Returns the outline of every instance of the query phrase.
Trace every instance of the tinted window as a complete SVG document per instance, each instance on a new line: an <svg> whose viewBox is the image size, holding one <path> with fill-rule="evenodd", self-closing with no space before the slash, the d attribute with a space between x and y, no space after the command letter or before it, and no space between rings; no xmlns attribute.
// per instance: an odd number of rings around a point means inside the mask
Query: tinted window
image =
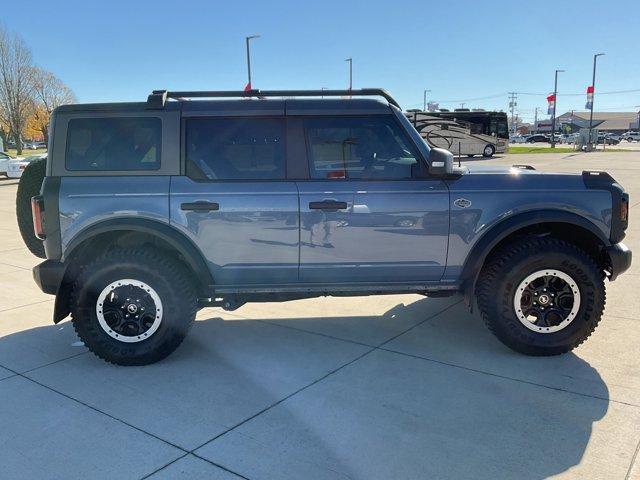
<svg viewBox="0 0 640 480"><path fill-rule="evenodd" d="M189 119L186 124L186 146L187 174L190 178L216 180L276 180L285 178L284 119L249 118L221 119Z"/></svg>
<svg viewBox="0 0 640 480"><path fill-rule="evenodd" d="M409 179L418 163L414 150L393 118L385 116L373 116L371 117L325 117L305 120L305 126L311 178L320 179Z"/></svg>
<svg viewBox="0 0 640 480"><path fill-rule="evenodd" d="M66 168L70 170L93 171L145 170L156 170L160 168L161 132L161 120L157 118L142 118L125 117L115 118L71 119L68 124L66 154Z"/></svg>

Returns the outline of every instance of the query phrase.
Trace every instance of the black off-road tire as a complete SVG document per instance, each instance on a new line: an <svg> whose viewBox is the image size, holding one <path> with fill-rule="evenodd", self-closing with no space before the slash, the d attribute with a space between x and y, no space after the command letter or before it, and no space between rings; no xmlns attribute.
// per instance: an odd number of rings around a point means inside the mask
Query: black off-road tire
<svg viewBox="0 0 640 480"><path fill-rule="evenodd" d="M16 199L16 210L17 220L21 236L28 249L36 256L42 258L46 258L43 242L35 236L34 231L31 207L31 198L40 194L41 187L45 176L46 164L46 160L37 160L26 166L19 181Z"/></svg>
<svg viewBox="0 0 640 480"><path fill-rule="evenodd" d="M192 277L180 262L169 256L152 249L115 249L106 253L83 268L73 286L70 302L70 307L73 325L78 335L90 351L103 360L118 365L146 365L162 360L170 354L181 344L194 320L197 309L197 298ZM96 305L101 291L111 283L121 279L135 279L152 287L161 299L163 311L160 327L150 337L135 343L126 343L110 336L100 325L96 311Z"/></svg>
<svg viewBox="0 0 640 480"><path fill-rule="evenodd" d="M493 334L505 345L516 351L527 355L540 356L558 355L571 351L585 341L597 327L605 307L606 295L604 283L604 274L588 254L571 243L551 237L533 237L520 240L502 247L488 258L478 280L476 291L477 302L484 321ZM575 318L561 330L551 333L541 333L531 330L521 323L514 310L514 296L519 285L529 274L544 269L554 269L569 275L577 284L581 297L579 309Z"/></svg>

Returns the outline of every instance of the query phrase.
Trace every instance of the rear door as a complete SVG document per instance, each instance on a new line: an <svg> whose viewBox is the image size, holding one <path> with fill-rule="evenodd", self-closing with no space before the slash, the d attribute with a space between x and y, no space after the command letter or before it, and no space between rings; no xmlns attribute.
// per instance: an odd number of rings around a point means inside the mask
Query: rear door
<svg viewBox="0 0 640 480"><path fill-rule="evenodd" d="M300 278L302 282L330 284L348 283L379 284L437 281L441 278L446 262L449 222L449 196L447 187L442 180L425 177L419 153L392 114L361 116L322 116L303 119L309 165L310 180L299 182L301 219Z"/></svg>
<svg viewBox="0 0 640 480"><path fill-rule="evenodd" d="M296 283L298 275L299 224L298 219L298 193L295 182L286 180L285 144L285 123L283 108L277 111L252 111L246 116L227 116L225 112L209 116L203 112L192 115L185 113L183 122L184 151L186 175L172 178L170 198L171 223L187 234L204 254L218 286L236 286Z"/></svg>

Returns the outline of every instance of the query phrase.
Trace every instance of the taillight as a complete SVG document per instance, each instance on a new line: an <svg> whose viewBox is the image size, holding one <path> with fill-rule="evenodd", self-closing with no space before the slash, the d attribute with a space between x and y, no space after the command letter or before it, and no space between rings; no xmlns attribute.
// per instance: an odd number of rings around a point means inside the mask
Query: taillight
<svg viewBox="0 0 640 480"><path fill-rule="evenodd" d="M34 230L35 236L40 239L44 240L46 236L44 230L43 218L44 208L43 196L34 196L31 200L32 214Z"/></svg>
<svg viewBox="0 0 640 480"><path fill-rule="evenodd" d="M628 212L629 210L628 201L626 198L622 198L620 204L620 219L625 225L628 221Z"/></svg>

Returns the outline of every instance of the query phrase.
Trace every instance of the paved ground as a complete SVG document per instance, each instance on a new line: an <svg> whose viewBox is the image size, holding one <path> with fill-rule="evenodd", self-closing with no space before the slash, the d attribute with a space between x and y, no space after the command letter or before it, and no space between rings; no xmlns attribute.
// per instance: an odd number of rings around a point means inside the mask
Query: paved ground
<svg viewBox="0 0 640 480"><path fill-rule="evenodd" d="M457 298L436 300L413 296L305 300L279 304L251 304L230 314L217 309L204 309L184 345L166 361L149 367L127 368L109 366L85 351L68 322L55 326L50 321L53 299L40 293L31 280L30 267L39 261L28 253L18 236L14 213L15 181L0 180L0 478L124 478L303 479L548 478L587 478L640 479L640 299L640 261L618 281L609 285L606 315L593 337L573 353L558 358L529 358L510 352L489 334L476 315L469 314ZM633 153L568 155L522 155L474 162L499 164L530 163L543 170L609 169L632 194L631 226L626 242L640 252L640 154Z"/></svg>

